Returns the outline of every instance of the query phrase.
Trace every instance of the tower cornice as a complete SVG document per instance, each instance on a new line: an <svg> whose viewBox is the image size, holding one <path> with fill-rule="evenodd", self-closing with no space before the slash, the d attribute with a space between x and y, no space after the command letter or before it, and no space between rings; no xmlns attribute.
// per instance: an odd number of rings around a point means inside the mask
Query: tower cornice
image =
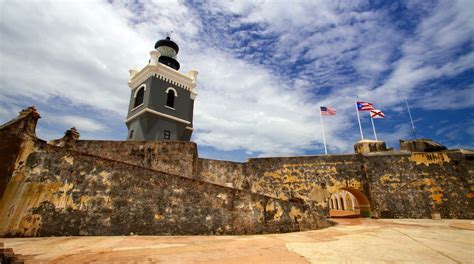
<svg viewBox="0 0 474 264"><path fill-rule="evenodd" d="M195 94L196 80L197 71L193 70L186 74L181 73L161 63L157 63L157 65L149 64L139 71L131 70L130 71L131 76L128 82L130 89L135 89L147 79L152 76L164 80L168 82L191 92Z"/></svg>

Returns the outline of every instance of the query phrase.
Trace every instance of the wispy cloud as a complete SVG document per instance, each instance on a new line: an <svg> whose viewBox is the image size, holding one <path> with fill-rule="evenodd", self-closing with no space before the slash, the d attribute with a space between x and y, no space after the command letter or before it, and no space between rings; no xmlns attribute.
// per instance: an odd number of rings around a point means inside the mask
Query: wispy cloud
<svg viewBox="0 0 474 264"><path fill-rule="evenodd" d="M80 131L91 132L95 132L102 131L106 129L106 127L98 121L93 119L80 116L66 115L64 116L52 114L46 114L45 117L45 121L53 124L67 126L72 127L76 127Z"/></svg>
<svg viewBox="0 0 474 264"><path fill-rule="evenodd" d="M447 88L442 89L437 89L430 91L426 92L418 107L429 109L435 109L444 110L449 109L470 108L474 108L474 85L469 87L454 90Z"/></svg>
<svg viewBox="0 0 474 264"><path fill-rule="evenodd" d="M130 94L127 84L129 68L140 69L148 62L148 53L156 40L173 29L173 37L181 47L179 57L183 70L197 69L200 73L198 77L198 95L195 107L195 131L193 139L208 152L212 149L219 151L240 151L262 156L289 155L320 152L322 144L318 107L324 105L336 107L339 115L324 120L331 152L348 152L359 137L354 107L355 99L371 101L395 117L403 108L404 99L416 100L414 106L425 110L473 108L473 77L458 77L473 69L474 61L472 41L474 36L473 1L436 2L410 1L387 3L371 3L364 1L293 1L290 9L287 1L205 1L195 2L142 0L138 1L34 2L2 2L0 37L5 40L0 45L0 118L4 119L25 105L38 104L58 120L48 120L42 130L52 134L55 126L75 126L93 136L120 138L126 133L123 123ZM395 144L399 137L407 137L407 127L396 124L403 122L394 119L386 124L380 123L380 136ZM370 134L370 124L363 118L364 131Z"/></svg>

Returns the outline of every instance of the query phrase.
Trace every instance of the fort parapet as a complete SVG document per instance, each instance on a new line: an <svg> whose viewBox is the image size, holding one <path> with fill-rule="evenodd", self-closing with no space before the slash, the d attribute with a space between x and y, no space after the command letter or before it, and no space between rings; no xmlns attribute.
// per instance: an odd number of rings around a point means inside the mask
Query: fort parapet
<svg viewBox="0 0 474 264"><path fill-rule="evenodd" d="M81 140L77 131L71 130L61 139L48 143L37 138L34 131L39 115L33 107L22 111L19 117L0 127L0 193L2 197L0 204L0 236L122 235L247 234L287 232L322 228L332 225L328 219L332 195L342 190L351 193L357 201L357 209L362 217L405 218L431 218L433 213L445 218L474 218L473 206L474 192L474 152L465 150L446 150L430 152L389 151L367 151L363 154L266 158L255 158L242 163L198 158L197 145L192 142L152 141L103 141Z"/></svg>

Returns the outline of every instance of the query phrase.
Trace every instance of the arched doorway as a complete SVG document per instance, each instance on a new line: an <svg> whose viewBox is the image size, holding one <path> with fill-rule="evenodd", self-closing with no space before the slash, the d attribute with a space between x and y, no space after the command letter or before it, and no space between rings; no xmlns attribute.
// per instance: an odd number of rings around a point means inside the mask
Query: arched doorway
<svg viewBox="0 0 474 264"><path fill-rule="evenodd" d="M335 192L331 194L330 199L328 204L330 208L330 216L335 218L340 217L352 218L361 217L370 217L371 215L370 204L368 199L360 190L350 187L344 187Z"/></svg>

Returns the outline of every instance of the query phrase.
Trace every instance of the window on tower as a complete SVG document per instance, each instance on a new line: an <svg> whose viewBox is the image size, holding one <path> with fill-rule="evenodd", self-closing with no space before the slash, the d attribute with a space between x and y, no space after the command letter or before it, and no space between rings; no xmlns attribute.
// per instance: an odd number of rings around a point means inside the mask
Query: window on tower
<svg viewBox="0 0 474 264"><path fill-rule="evenodd" d="M168 90L167 101L166 106L173 108L174 108L175 93L172 89Z"/></svg>
<svg viewBox="0 0 474 264"><path fill-rule="evenodd" d="M139 106L144 103L143 102L145 89L145 87L143 86L139 88L138 89L135 94L134 108L138 107Z"/></svg>
<svg viewBox="0 0 474 264"><path fill-rule="evenodd" d="M170 135L171 135L170 131L166 130L164 130L164 139L170 140L168 139L170 139Z"/></svg>

